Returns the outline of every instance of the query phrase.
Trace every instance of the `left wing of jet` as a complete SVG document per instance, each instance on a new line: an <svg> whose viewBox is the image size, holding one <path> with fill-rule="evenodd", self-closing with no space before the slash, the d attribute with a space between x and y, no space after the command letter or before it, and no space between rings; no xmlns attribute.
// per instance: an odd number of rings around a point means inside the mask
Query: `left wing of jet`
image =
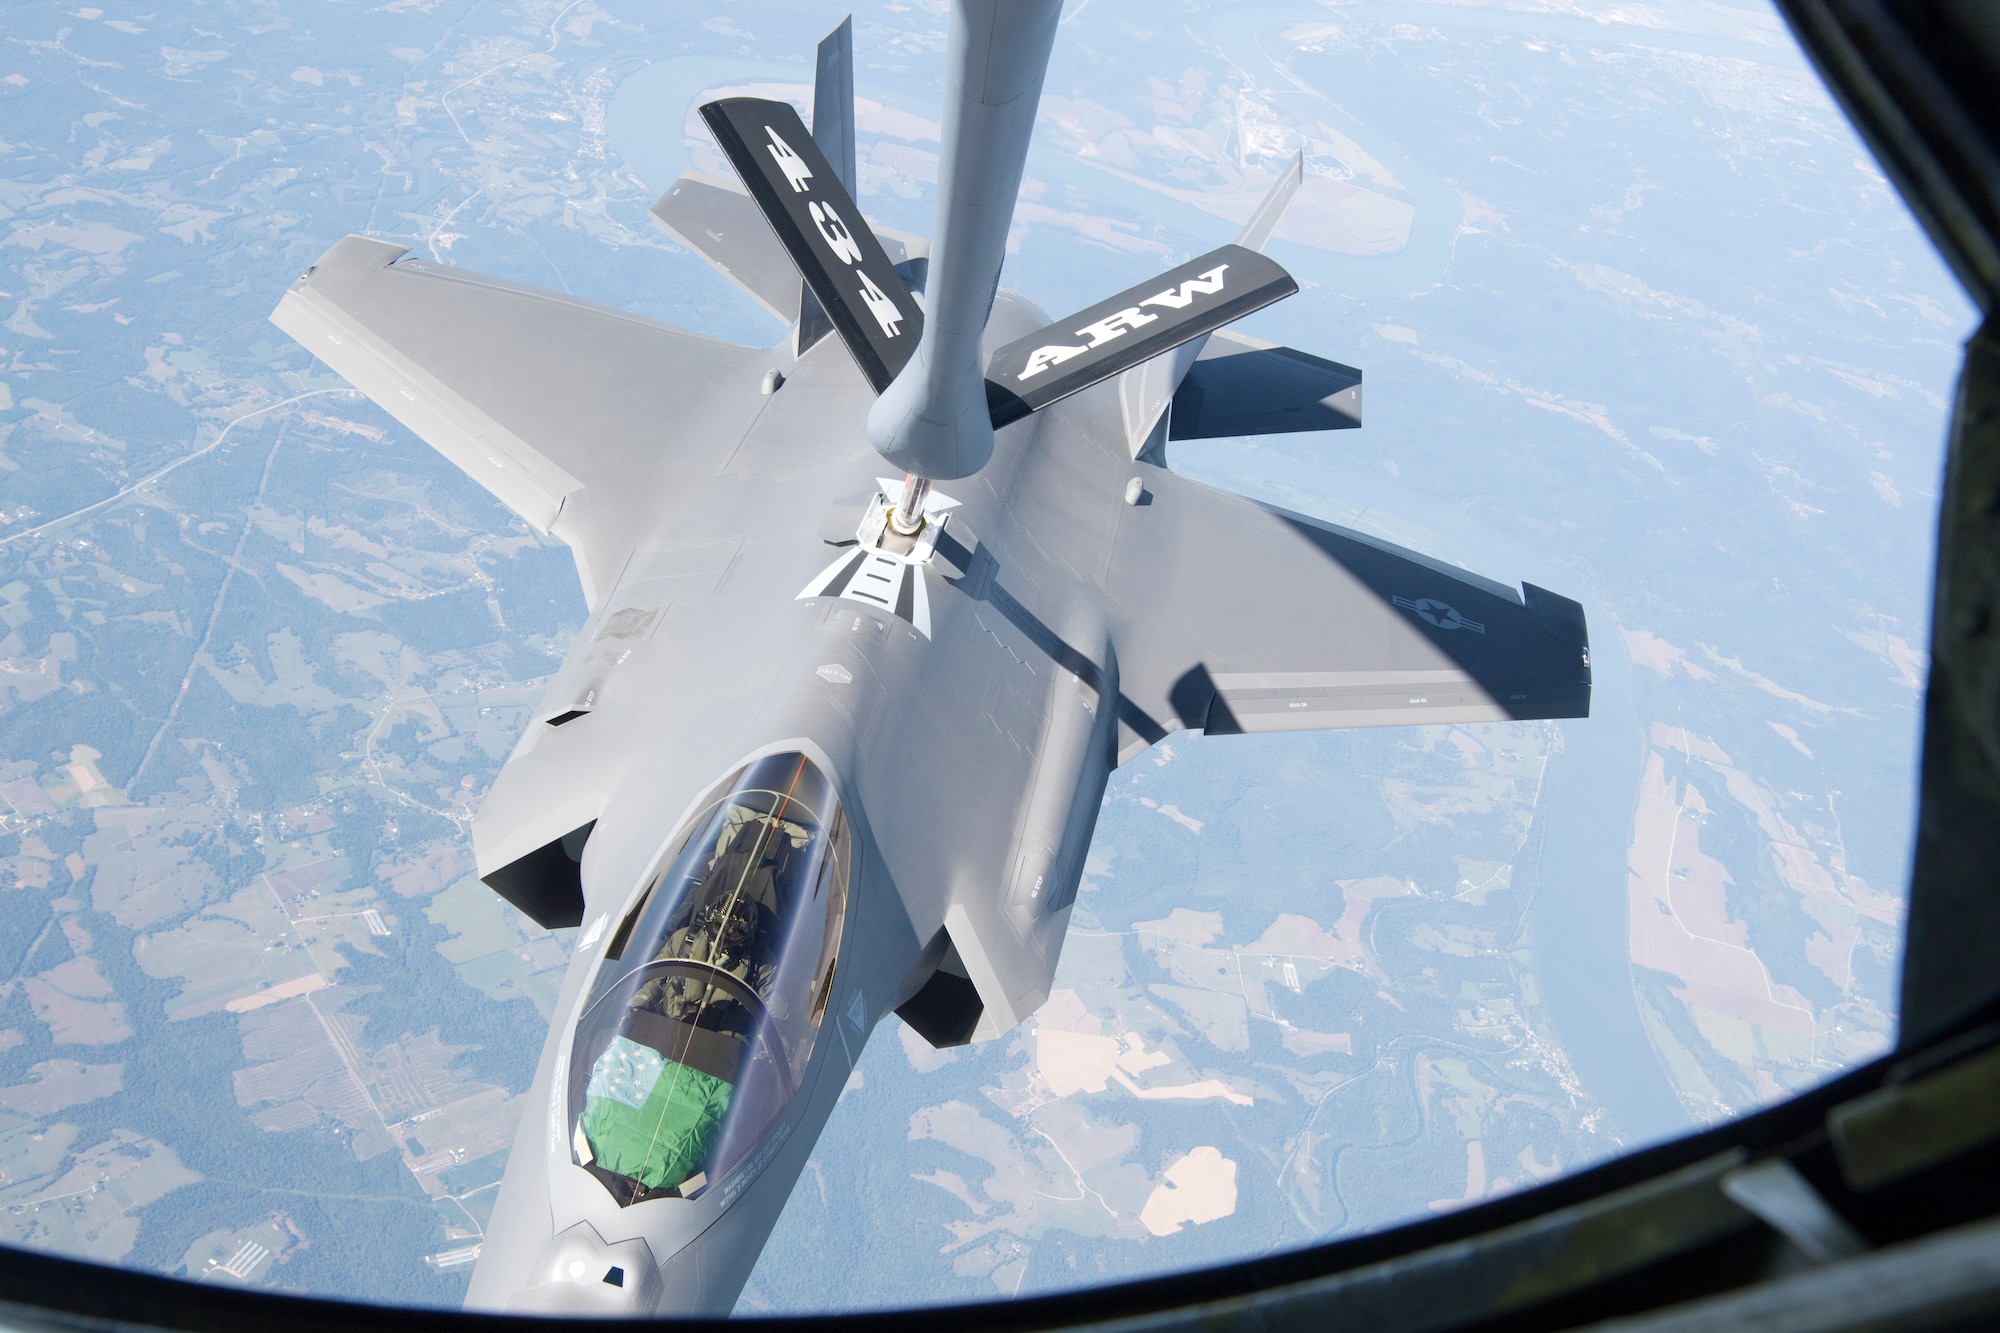
<svg viewBox="0 0 2000 1333"><path fill-rule="evenodd" d="M1120 759L1128 759L1176 728L1199 729L1211 734L1587 716L1591 681L1587 632L1580 604L1529 584L1517 590L1350 530L1230 495L1159 468L1140 465L1144 493L1136 505L1123 506L1105 584L1120 610L1114 632L1120 671Z"/></svg>
<svg viewBox="0 0 2000 1333"><path fill-rule="evenodd" d="M573 547L587 601L594 606L621 570L643 525L655 521L677 478L706 475L717 461L709 453L734 446L757 403L766 355L589 302L403 256L405 247L351 235L331 248L283 297L270 319L540 531L557 536Z"/></svg>

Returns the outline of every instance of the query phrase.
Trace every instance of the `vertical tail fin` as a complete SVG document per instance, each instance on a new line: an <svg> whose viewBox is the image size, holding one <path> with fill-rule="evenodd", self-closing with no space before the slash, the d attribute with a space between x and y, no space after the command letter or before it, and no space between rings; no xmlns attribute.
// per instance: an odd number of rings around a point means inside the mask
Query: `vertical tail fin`
<svg viewBox="0 0 2000 1333"><path fill-rule="evenodd" d="M813 109L812 137L852 198L858 199L852 32L852 19L850 14L818 44Z"/></svg>
<svg viewBox="0 0 2000 1333"><path fill-rule="evenodd" d="M1249 220L1236 243L1244 248L1261 252L1270 239L1287 208L1302 184L1304 153L1302 148L1287 166Z"/></svg>
<svg viewBox="0 0 2000 1333"><path fill-rule="evenodd" d="M813 140L852 199L858 199L854 98L852 19L850 14L818 43L811 133ZM795 351L800 354L834 330L832 322L808 285L802 285Z"/></svg>
<svg viewBox="0 0 2000 1333"><path fill-rule="evenodd" d="M1120 377L1119 398L1128 451L1136 459L1154 440L1162 415L1208 344L1205 334L1127 371ZM1286 167L1251 216L1235 244L1261 254L1302 183L1304 155L1302 148Z"/></svg>
<svg viewBox="0 0 2000 1333"><path fill-rule="evenodd" d="M827 159L791 104L750 98L730 98L702 105L700 112L758 208L867 379L879 391L886 389L911 357L924 322L923 312Z"/></svg>
<svg viewBox="0 0 2000 1333"><path fill-rule="evenodd" d="M930 479L947 480L975 473L991 455L993 440L979 348L998 279L1062 0L952 0L944 121L936 216L927 280L923 337L910 361L874 405L869 416L869 435L879 452L896 467Z"/></svg>

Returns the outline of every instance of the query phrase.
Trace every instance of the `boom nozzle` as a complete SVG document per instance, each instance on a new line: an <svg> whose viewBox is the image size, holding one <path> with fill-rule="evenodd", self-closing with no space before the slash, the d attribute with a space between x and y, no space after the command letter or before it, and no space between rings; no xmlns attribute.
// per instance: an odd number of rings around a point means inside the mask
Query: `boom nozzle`
<svg viewBox="0 0 2000 1333"><path fill-rule="evenodd" d="M953 0L936 217L926 288L925 328L914 355L870 409L869 438L885 459L919 479L948 480L968 476L987 463L993 448L993 429L985 392L981 344L998 279L1062 0Z"/></svg>
<svg viewBox="0 0 2000 1333"><path fill-rule="evenodd" d="M930 492L932 484L930 479L911 473L906 475L901 496L889 515L888 524L898 534L907 537L917 535L924 523L924 504Z"/></svg>

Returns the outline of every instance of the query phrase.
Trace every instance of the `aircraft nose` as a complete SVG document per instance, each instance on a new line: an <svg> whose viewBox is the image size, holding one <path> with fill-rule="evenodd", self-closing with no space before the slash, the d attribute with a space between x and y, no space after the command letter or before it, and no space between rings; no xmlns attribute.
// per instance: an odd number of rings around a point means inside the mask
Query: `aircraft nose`
<svg viewBox="0 0 2000 1333"><path fill-rule="evenodd" d="M663 1281L648 1244L640 1238L607 1244L589 1222L581 1222L554 1236L536 1260L529 1283L508 1303L511 1312L545 1314L595 1314L609 1316L649 1314L656 1310Z"/></svg>

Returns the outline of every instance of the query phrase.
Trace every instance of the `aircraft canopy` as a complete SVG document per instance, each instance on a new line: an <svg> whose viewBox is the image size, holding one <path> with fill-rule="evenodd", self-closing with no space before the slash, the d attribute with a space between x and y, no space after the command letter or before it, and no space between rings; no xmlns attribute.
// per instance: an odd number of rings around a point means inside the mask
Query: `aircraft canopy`
<svg viewBox="0 0 2000 1333"><path fill-rule="evenodd" d="M573 1161L591 1171L624 1207L651 1197L694 1197L742 1160L799 1090L831 993L847 903L849 850L845 821L826 776L803 754L784 753L753 761L722 784L725 794L691 820L670 862L615 934L574 1042L568 1086Z"/></svg>

